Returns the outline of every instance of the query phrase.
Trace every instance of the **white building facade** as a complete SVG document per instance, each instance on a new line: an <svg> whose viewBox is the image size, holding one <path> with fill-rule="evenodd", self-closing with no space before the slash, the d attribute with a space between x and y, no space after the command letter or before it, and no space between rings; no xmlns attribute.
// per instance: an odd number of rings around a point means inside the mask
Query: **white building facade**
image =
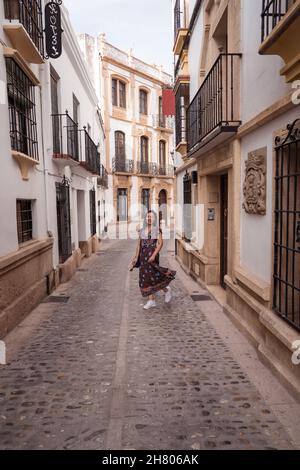
<svg viewBox="0 0 300 470"><path fill-rule="evenodd" d="M0 335L4 336L9 331L47 295L61 282L68 280L80 265L83 258L98 249L98 242L104 230L104 214L97 201L106 201L107 175L104 165L105 159L104 129L98 99L92 84L66 9L61 5L63 36L63 52L59 59L45 59L43 32L44 26L44 1L29 2L15 0L0 2L0 113L1 119L0 134L2 158L2 166L0 186L1 201L0 218L1 227L0 240Z"/></svg>
<svg viewBox="0 0 300 470"><path fill-rule="evenodd" d="M299 171L300 167L299 129L300 125L299 90L300 68L298 39L300 2L296 0L288 2L264 2L260 0L177 0L174 4L174 36L176 112L176 150L183 160L177 172L177 201L191 203L192 208L187 207L182 218L177 220L177 257L186 271L201 284L206 286L224 307L225 311L256 345L261 358L272 368L295 395L300 396L300 368L291 361L300 329L300 185Z"/></svg>
<svg viewBox="0 0 300 470"><path fill-rule="evenodd" d="M103 111L106 140L106 164L109 174L109 228L111 237L123 227L125 235L130 224L135 232L144 215L146 209L154 209L168 227L174 215L174 166L173 117L164 117L162 99L163 89L171 87L172 77L164 72L161 67L150 65L134 57L131 52L127 53L109 44L102 33L97 39L83 33L79 40L98 92Z"/></svg>

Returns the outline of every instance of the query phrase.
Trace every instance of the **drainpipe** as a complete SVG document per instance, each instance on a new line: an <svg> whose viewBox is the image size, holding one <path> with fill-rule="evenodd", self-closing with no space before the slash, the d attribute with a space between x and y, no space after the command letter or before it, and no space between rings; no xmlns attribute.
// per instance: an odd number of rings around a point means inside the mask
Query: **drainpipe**
<svg viewBox="0 0 300 470"><path fill-rule="evenodd" d="M42 147L43 163L44 171L43 169L44 177L44 197L45 209L46 221L46 225L48 236L50 231L49 224L48 201L48 177L47 179L48 174L48 170L46 167L46 153L44 133L44 117L43 108L44 110L43 103L43 91L44 81L43 81L45 73L45 66L40 66L40 69L42 77L42 85L40 88L40 115L41 129ZM49 84L47 79L45 86Z"/></svg>

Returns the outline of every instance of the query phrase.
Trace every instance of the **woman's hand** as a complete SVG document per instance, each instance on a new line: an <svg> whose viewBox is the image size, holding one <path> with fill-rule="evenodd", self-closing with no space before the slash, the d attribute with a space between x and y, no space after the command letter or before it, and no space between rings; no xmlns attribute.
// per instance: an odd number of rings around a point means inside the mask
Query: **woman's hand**
<svg viewBox="0 0 300 470"><path fill-rule="evenodd" d="M156 256L154 253L148 260L149 263L154 263L156 258Z"/></svg>

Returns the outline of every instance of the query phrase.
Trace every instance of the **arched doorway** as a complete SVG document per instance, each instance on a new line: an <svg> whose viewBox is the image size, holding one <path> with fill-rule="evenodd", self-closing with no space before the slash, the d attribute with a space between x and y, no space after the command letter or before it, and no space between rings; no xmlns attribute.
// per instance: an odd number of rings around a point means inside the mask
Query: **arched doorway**
<svg viewBox="0 0 300 470"><path fill-rule="evenodd" d="M161 223L162 219L163 221L164 219L166 226L168 221L167 219L168 215L167 202L167 194L166 190L161 190L159 194L159 201L158 199L159 207L159 222Z"/></svg>

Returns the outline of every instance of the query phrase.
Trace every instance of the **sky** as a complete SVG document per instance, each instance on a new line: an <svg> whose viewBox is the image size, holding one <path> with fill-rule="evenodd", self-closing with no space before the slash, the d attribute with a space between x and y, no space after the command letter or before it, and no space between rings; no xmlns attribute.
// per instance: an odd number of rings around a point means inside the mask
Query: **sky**
<svg viewBox="0 0 300 470"><path fill-rule="evenodd" d="M134 56L150 64L163 65L165 71L172 74L173 66L173 57L172 53L173 39L171 0L64 0L64 4L68 8L72 24L76 33L87 33L95 36L102 32L106 33L106 41L123 50L128 51L132 48Z"/></svg>

